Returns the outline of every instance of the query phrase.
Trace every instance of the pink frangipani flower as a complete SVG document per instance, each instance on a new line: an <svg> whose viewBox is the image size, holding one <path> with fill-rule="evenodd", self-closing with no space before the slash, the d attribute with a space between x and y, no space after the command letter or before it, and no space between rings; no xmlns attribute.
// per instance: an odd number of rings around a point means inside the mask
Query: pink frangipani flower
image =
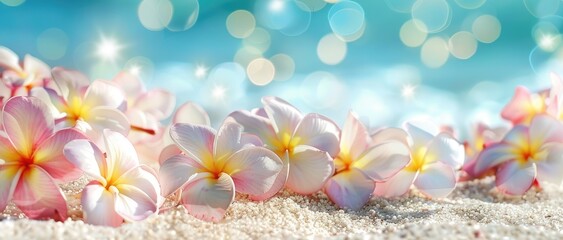
<svg viewBox="0 0 563 240"><path fill-rule="evenodd" d="M267 148L275 152L284 161L284 168L272 188L266 193L262 195L250 196L254 199L261 200L269 198L281 190L284 186L300 194L311 194L321 190L325 183L334 173L334 166L333 159L339 152L339 130L335 123L320 114L308 114L304 116L293 106L280 98L272 97L265 97L261 99L265 107L254 112L244 111L237 111L230 114L232 119L244 126L244 131L260 137Z"/></svg>
<svg viewBox="0 0 563 240"><path fill-rule="evenodd" d="M254 146L256 138L248 138L242 135L242 125L226 121L217 132L213 129L206 126L177 123L172 126L170 132L172 138L184 154L176 155L164 161L160 168L159 176L161 183L163 196L167 196L180 190L181 204L187 209L189 213L197 218L207 221L218 221L223 218L226 210L234 199L236 192L254 195L262 195L271 188L282 167L282 162L276 154L266 148Z"/></svg>
<svg viewBox="0 0 563 240"><path fill-rule="evenodd" d="M125 221L137 221L142 220L157 212L160 199L160 187L155 173L148 167L139 164L137 155L131 143L124 136L119 133L107 129L103 131L106 152L104 154L93 142L86 140L75 140L68 143L64 148L64 155L77 167L93 180L87 184L82 193L81 201L85 222L92 224L117 227Z"/></svg>
<svg viewBox="0 0 563 240"><path fill-rule="evenodd" d="M351 111L350 111L342 130L340 142L340 151L338 155L334 160L336 172L325 184L324 190L330 199L340 207L356 210L362 207L371 197L376 187L376 181L383 181L392 176L402 169L410 160L410 154L408 146L397 140L388 138L379 140L380 136L389 136L392 131L405 131L398 129L385 129L378 132L375 138L379 141L372 143L371 138L366 128Z"/></svg>
<svg viewBox="0 0 563 240"><path fill-rule="evenodd" d="M439 198L445 197L451 193L456 185L456 170L461 167L465 159L464 146L457 142L450 134L439 131L439 128L431 124L425 124L406 123L406 129L409 135L409 141L411 157L411 162L403 169L398 173L386 181L377 186L374 193L379 196L389 197L400 196L407 193L413 183L419 191L428 197Z"/></svg>
<svg viewBox="0 0 563 240"><path fill-rule="evenodd" d="M20 65L20 61L17 55L12 51L6 47L0 46L0 68L4 69L1 76L3 82L7 88L8 92L2 92L1 96L7 98L15 96L28 95L29 91L34 87L46 87L51 85L51 78L50 67L45 64L45 63L34 57L26 54L23 61Z"/></svg>
<svg viewBox="0 0 563 240"><path fill-rule="evenodd" d="M512 195L522 195L537 181L540 185L544 182L548 182L559 184L563 181L563 125L556 119L547 115L538 115L531 119L530 126L518 125L514 126L499 143L493 144L480 153L475 164L475 172L478 174L493 168L496 168L496 181L497 189L501 192Z"/></svg>
<svg viewBox="0 0 563 240"><path fill-rule="evenodd" d="M79 72L55 67L52 72L54 80L58 87L57 91L48 88L42 89L34 89L33 95L41 98L46 102L51 104L51 109L57 116L57 126L61 128L71 127L75 127L83 132L97 143L101 143L101 134L104 129L109 129L125 135L129 133L130 125L128 119L122 112L126 107L126 103L123 91L111 82L100 80L95 81L90 84L88 78Z"/></svg>
<svg viewBox="0 0 563 240"><path fill-rule="evenodd" d="M67 219L67 207L65 197L56 183L73 180L81 176L80 170L75 168L63 155L63 148L66 143L72 140L86 138L83 134L73 129L67 129L56 132L54 130L54 120L46 105L40 100L33 97L15 97L8 100L3 110L3 124L7 138L0 137L0 212L4 210L8 202L12 200L21 211L28 217L34 219L53 218L61 220Z"/></svg>

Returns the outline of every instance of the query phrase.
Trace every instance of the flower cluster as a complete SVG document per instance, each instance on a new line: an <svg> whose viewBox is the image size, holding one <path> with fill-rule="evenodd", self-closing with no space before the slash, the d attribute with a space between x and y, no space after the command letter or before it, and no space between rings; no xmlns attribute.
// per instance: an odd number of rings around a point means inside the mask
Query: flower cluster
<svg viewBox="0 0 563 240"><path fill-rule="evenodd" d="M283 189L306 195L322 191L339 207L353 210L361 208L373 197L399 197L414 187L422 194L431 198L445 198L454 190L457 182L495 174L498 191L514 195L522 194L535 185L539 187L546 182L560 184L563 180L563 81L553 75L553 86L547 90L532 94L522 86L517 89L514 97L500 115L512 123L512 128L494 127L478 124L473 137L462 145L454 136L453 132L430 122L412 121L405 123L402 128L380 128L375 131L365 126L351 110L342 126L317 113L304 114L289 103L277 97L263 97L261 109L232 111L217 130L210 126L210 120L204 109L191 102L182 104L175 111L175 96L164 89L146 90L140 78L124 72L111 80L89 80L83 73L58 67L52 68L28 55L23 62L9 49L0 47L0 63L1 71L0 98L2 107L0 141L0 212L12 201L28 218L64 220L67 216L66 198L58 185L85 176L89 181L80 195L85 222L97 225L118 226L124 222L142 220L161 211L165 200L184 207L190 215L206 221L221 221L237 192L257 201L267 200ZM163 122L171 116L170 124Z"/></svg>

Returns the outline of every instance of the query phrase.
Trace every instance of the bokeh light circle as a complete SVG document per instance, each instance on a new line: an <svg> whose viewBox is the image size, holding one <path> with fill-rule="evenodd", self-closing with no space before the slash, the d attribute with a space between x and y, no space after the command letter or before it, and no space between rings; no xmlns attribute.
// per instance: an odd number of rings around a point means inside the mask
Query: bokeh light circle
<svg viewBox="0 0 563 240"><path fill-rule="evenodd" d="M443 38L439 37L432 37L427 40L424 44L421 49L421 59L424 64L428 67L433 68L438 68L442 66L447 62L449 55L448 44Z"/></svg>
<svg viewBox="0 0 563 240"><path fill-rule="evenodd" d="M497 40L501 33L501 24L497 18L491 15L482 15L475 19L472 25L472 31L477 40L484 43L491 43Z"/></svg>
<svg viewBox="0 0 563 240"><path fill-rule="evenodd" d="M422 45L427 38L428 32L425 24L420 21L415 19L411 19L404 23L400 29L400 38L403 43L404 44L409 47L418 47Z"/></svg>
<svg viewBox="0 0 563 240"><path fill-rule="evenodd" d="M62 58L66 54L68 46L69 40L65 32L60 29L56 28L51 28L44 31L38 36L36 46L37 44L37 49L41 56L47 59L52 60L56 60Z"/></svg>
<svg viewBox="0 0 563 240"><path fill-rule="evenodd" d="M472 57L476 53L477 49L478 43L472 33L465 31L461 31L454 34L448 41L450 53L455 57L459 59L468 59Z"/></svg>
<svg viewBox="0 0 563 240"><path fill-rule="evenodd" d="M260 86L264 86L270 83L274 78L276 70L274 65L270 60L263 58L257 58L250 62L247 67L247 75L250 81L254 84Z"/></svg>
<svg viewBox="0 0 563 240"><path fill-rule="evenodd" d="M389 8L394 11L402 13L410 13L413 5L417 0L385 0L386 3Z"/></svg>
<svg viewBox="0 0 563 240"><path fill-rule="evenodd" d="M318 11L324 8L327 4L327 2L323 0L295 0L304 4L306 4L305 5L309 11L314 12ZM306 10L305 8L304 10Z"/></svg>
<svg viewBox="0 0 563 240"><path fill-rule="evenodd" d="M353 35L361 30L365 20L365 14L363 8L358 3L351 1L342 1L333 5L330 9L328 14L328 18L330 26L333 32L338 35L343 36L348 36Z"/></svg>
<svg viewBox="0 0 563 240"><path fill-rule="evenodd" d="M271 42L271 37L270 33L266 30L262 28L255 28L253 32L247 37L243 39L243 45L246 47L252 47L262 52L264 52L268 50L270 46Z"/></svg>
<svg viewBox="0 0 563 240"><path fill-rule="evenodd" d="M336 106L338 103L342 102L346 92L346 86L337 77L330 73L321 71L310 73L303 81L300 89L301 95L306 104L317 109L324 109Z"/></svg>
<svg viewBox="0 0 563 240"><path fill-rule="evenodd" d="M347 51L347 45L344 41L339 38L334 34L328 34L321 38L317 46L317 54L320 60L324 63L330 65L335 65L341 62L345 58Z"/></svg>
<svg viewBox="0 0 563 240"><path fill-rule="evenodd" d="M166 27L168 29L171 31L184 31L189 29L195 25L199 15L199 2L196 0L160 0L161 8L166 8L166 6L171 5L172 7L172 12L171 17ZM161 21L166 22L166 16L161 14L162 18Z"/></svg>
<svg viewBox="0 0 563 240"><path fill-rule="evenodd" d="M281 81L290 79L293 75L295 70L295 63L293 59L293 58L288 55L284 54L276 54L270 58L270 60L274 66L276 71L275 72L274 80L279 80Z"/></svg>
<svg viewBox="0 0 563 240"><path fill-rule="evenodd" d="M461 7L467 9L476 9L482 6L486 1L487 0L455 0L456 3Z"/></svg>
<svg viewBox="0 0 563 240"><path fill-rule="evenodd" d="M144 27L149 30L154 31L158 31L164 29L168 24L172 18L173 8L172 4L168 1L154 0L143 0L139 5L137 12L139 20Z"/></svg>
<svg viewBox="0 0 563 240"><path fill-rule="evenodd" d="M451 20L451 9L448 3L444 0L418 0L413 4L412 9L412 18L420 21L426 25L428 32L433 33L439 32L446 28L449 24Z"/></svg>
<svg viewBox="0 0 563 240"><path fill-rule="evenodd" d="M524 0L524 4L527 10L534 16L540 18L555 14L559 8L559 7L561 0Z"/></svg>
<svg viewBox="0 0 563 240"><path fill-rule="evenodd" d="M250 46L245 46L236 52L234 57L234 61L242 66L246 66L254 59L262 57L262 51L254 47Z"/></svg>
<svg viewBox="0 0 563 240"><path fill-rule="evenodd" d="M25 0L0 0L0 2L6 5L11 7L15 7L19 6L25 2Z"/></svg>
<svg viewBox="0 0 563 240"><path fill-rule="evenodd" d="M245 10L236 10L229 15L226 20L226 26L228 31L230 35L236 38L245 38L251 35L255 29L256 25L256 21L252 13Z"/></svg>
<svg viewBox="0 0 563 240"><path fill-rule="evenodd" d="M301 1L291 0L270 0L268 1L256 1L254 13L258 23L272 30L279 30L282 34L290 36L296 36L301 34L307 30L310 24L311 18L311 11L307 5Z"/></svg>

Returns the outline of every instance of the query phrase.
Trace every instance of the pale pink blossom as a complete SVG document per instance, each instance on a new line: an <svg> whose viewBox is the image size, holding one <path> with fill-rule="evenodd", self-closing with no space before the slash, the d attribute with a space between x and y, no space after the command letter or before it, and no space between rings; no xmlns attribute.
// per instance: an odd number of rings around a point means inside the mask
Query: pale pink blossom
<svg viewBox="0 0 563 240"><path fill-rule="evenodd" d="M0 94L5 98L7 98L15 96L28 95L30 90L34 87L45 87L52 86L50 67L38 59L30 55L26 55L21 63L18 56L12 51L6 47L0 46L0 68L4 69L1 75L1 79L7 88L0 88L2 90Z"/></svg>

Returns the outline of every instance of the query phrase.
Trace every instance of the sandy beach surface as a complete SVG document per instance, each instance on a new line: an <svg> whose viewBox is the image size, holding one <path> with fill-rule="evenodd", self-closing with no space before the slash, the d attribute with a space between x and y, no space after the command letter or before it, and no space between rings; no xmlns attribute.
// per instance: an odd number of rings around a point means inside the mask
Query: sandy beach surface
<svg viewBox="0 0 563 240"><path fill-rule="evenodd" d="M559 186L548 186L542 190L532 189L523 197L509 197L501 195L494 190L494 179L489 178L459 184L455 191L446 199L435 200L426 198L414 191L401 198L389 199L374 198L360 211L349 211L338 209L320 192L311 196L301 196L288 192L283 192L268 201L262 202L251 202L243 196L237 196L237 201L231 205L224 220L216 224L203 222L192 217L181 207L174 207L159 215L155 215L142 222L128 223L118 228L101 227L89 225L82 222L79 200L79 190L87 182L83 179L63 186L69 202L70 219L64 222L26 220L14 206L10 205L0 217L0 239L200 239L324 239L328 238L343 239L393 239L397 238L480 239L505 239L506 237L524 239L563 239L563 188Z"/></svg>

